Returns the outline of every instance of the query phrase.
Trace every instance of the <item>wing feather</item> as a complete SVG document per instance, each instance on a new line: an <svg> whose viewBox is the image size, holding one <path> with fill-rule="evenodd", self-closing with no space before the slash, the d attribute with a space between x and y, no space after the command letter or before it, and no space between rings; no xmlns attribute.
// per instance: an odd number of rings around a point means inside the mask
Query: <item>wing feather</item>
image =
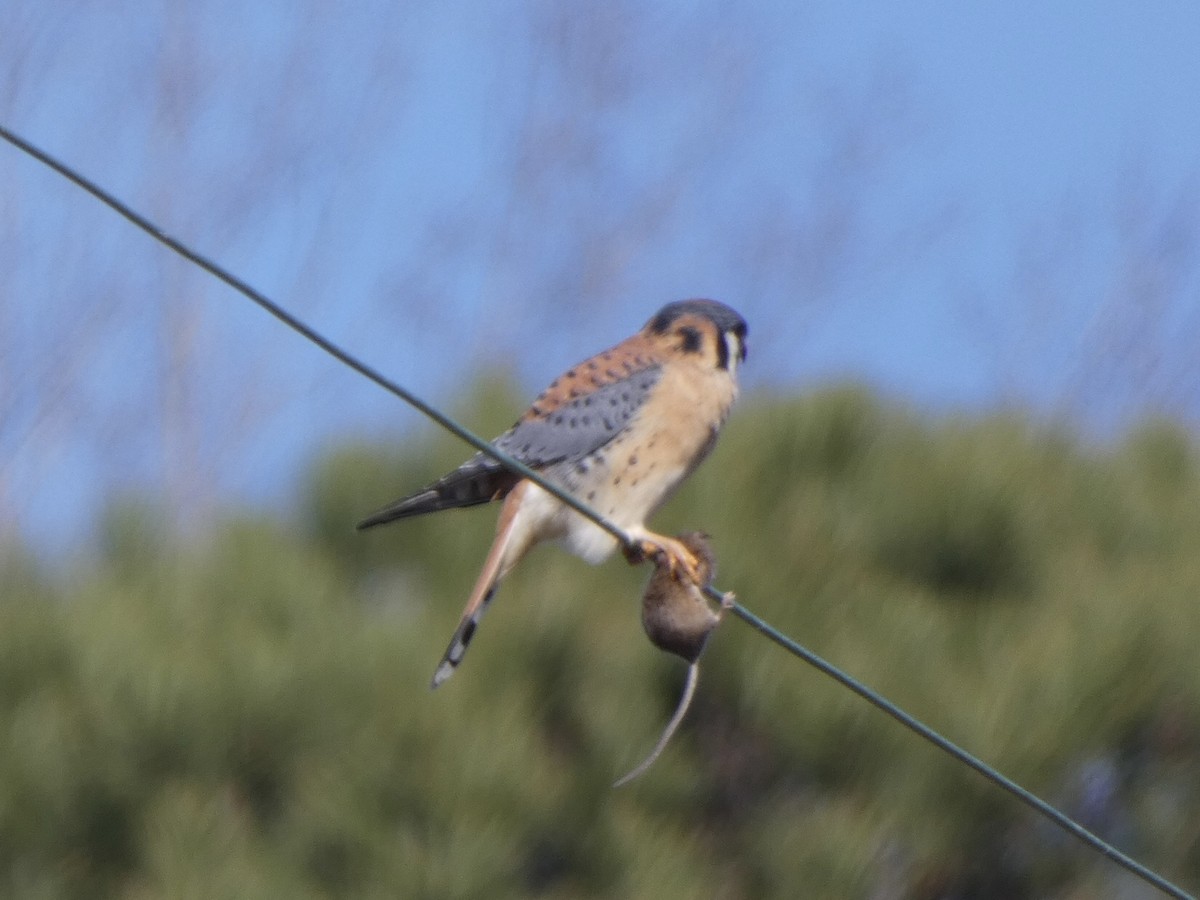
<svg viewBox="0 0 1200 900"><path fill-rule="evenodd" d="M542 467L565 461L579 460L600 449L627 428L660 378L661 368L655 364L567 400L547 412L525 416L496 440L496 446L531 467Z"/></svg>
<svg viewBox="0 0 1200 900"><path fill-rule="evenodd" d="M535 404L514 426L495 440L496 447L536 470L560 463L581 460L603 448L630 425L661 376L661 368L656 362L628 372L589 391L575 390L574 395L553 404ZM356 527L361 530L400 519L446 509L474 506L506 496L520 479L492 458L480 452L452 472L422 490L391 503L360 521Z"/></svg>

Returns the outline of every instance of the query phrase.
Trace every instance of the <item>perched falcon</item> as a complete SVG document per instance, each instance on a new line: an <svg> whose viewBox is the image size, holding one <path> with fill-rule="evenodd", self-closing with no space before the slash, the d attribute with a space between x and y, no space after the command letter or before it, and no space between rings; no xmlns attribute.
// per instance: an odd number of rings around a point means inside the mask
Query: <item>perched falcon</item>
<svg viewBox="0 0 1200 900"><path fill-rule="evenodd" d="M582 500L626 532L633 545L624 549L631 558L664 554L673 571L679 567L695 582L698 560L677 540L648 531L643 523L709 453L737 395L737 367L746 357L747 324L736 311L717 301L696 299L667 304L636 334L571 369L552 383L513 426L493 442L497 447ZM572 553L595 565L609 556L618 542L605 530L481 452L437 482L374 513L357 525L362 529L424 513L503 500L495 539L452 639L434 675L433 688L445 681L459 664L501 580L539 541L558 540Z"/></svg>

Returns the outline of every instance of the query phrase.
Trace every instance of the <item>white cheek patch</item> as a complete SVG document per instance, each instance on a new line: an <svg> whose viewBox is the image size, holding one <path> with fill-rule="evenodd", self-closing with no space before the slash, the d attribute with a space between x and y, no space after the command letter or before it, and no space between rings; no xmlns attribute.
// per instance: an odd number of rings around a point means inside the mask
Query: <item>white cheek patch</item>
<svg viewBox="0 0 1200 900"><path fill-rule="evenodd" d="M722 333L722 338L724 342L727 356L727 363L728 369L731 375L736 375L738 365L741 359L741 342L737 335L731 331L727 331Z"/></svg>

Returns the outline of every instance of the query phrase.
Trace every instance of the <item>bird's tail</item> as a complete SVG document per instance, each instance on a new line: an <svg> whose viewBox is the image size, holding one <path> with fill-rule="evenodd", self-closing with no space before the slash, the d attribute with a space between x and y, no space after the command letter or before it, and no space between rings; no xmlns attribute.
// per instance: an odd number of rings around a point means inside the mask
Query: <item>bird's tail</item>
<svg viewBox="0 0 1200 900"><path fill-rule="evenodd" d="M432 679L431 688L436 688L452 675L461 662L476 631L480 620L491 602L501 581L528 549L528 542L521 539L516 526L521 494L528 483L522 483L506 499L499 519L496 536L483 567L463 611L458 625Z"/></svg>
<svg viewBox="0 0 1200 900"><path fill-rule="evenodd" d="M473 637L479 622L491 601L499 585L499 579L496 579L477 602L472 598L468 605L435 672L431 682L431 688L436 688L452 675L460 663Z"/></svg>

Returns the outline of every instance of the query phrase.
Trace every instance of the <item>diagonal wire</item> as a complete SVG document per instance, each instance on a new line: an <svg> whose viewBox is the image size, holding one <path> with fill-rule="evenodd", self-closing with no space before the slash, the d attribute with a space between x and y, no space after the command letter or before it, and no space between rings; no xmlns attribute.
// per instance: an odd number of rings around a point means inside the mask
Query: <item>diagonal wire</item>
<svg viewBox="0 0 1200 900"><path fill-rule="evenodd" d="M476 449L492 457L509 469L536 483L608 532L627 547L631 541L622 529L564 490L548 482L529 467L495 447L425 401L329 340L244 281L182 242L62 162L0 125L0 136L72 182L178 254L245 296L292 329L346 365L397 396Z"/></svg>
<svg viewBox="0 0 1200 900"><path fill-rule="evenodd" d="M1168 895L1185 900L1195 900L1189 894L1096 835L1051 805L946 738L878 693L782 633L739 604L729 607L733 613L771 640L863 698L926 740L1016 797L1112 861L1120 865ZM721 595L709 588L707 592L717 595L713 599L720 599Z"/></svg>
<svg viewBox="0 0 1200 900"><path fill-rule="evenodd" d="M401 399L479 451L490 456L514 472L530 480L608 532L625 547L631 547L630 537L618 526L569 493L493 445L337 345L242 280L172 236L68 166L0 125L0 137L80 187L143 231L243 295L326 352ZM713 600L726 602L733 613L769 639L860 696L938 748L1007 791L1092 848L1167 895L1182 900L1197 900L1191 895L1121 851L1052 806L946 738L870 688L765 622L729 596L709 586L704 590Z"/></svg>

